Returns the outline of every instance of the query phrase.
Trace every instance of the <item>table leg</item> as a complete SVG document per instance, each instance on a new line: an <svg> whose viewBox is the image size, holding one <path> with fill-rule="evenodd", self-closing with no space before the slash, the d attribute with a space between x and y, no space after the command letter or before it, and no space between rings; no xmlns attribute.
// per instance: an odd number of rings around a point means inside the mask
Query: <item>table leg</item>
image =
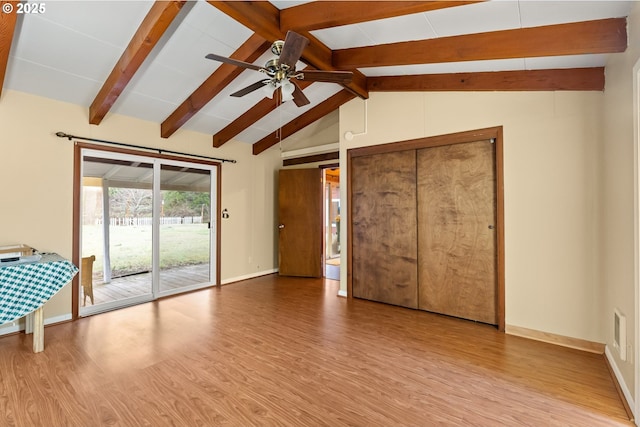
<svg viewBox="0 0 640 427"><path fill-rule="evenodd" d="M36 353L44 351L44 316L43 307L40 307L33 312L33 352Z"/></svg>
<svg viewBox="0 0 640 427"><path fill-rule="evenodd" d="M25 317L25 334L32 334L33 332L33 327L34 321L33 316L34 318L34 312L30 312L32 313L28 313Z"/></svg>

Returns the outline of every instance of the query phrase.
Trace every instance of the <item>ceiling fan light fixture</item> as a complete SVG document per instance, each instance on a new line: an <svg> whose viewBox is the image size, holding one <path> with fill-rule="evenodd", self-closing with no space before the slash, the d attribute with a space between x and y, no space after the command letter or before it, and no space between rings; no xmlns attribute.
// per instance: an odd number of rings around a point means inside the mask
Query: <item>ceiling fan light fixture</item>
<svg viewBox="0 0 640 427"><path fill-rule="evenodd" d="M293 92L295 91L295 87L293 83L291 83L287 78L282 84L282 100L284 101L288 101L293 100Z"/></svg>
<svg viewBox="0 0 640 427"><path fill-rule="evenodd" d="M278 85L272 82L268 82L270 83L265 84L262 90L264 95L270 99L273 99L273 95L278 86Z"/></svg>

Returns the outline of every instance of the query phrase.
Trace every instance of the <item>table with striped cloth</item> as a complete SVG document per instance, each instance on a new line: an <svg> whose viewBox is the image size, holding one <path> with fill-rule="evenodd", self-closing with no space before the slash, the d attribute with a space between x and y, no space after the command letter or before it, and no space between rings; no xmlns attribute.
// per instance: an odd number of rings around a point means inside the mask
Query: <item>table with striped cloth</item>
<svg viewBox="0 0 640 427"><path fill-rule="evenodd" d="M0 265L0 324L14 321L33 312L34 352L42 351L44 347L43 331L44 327L44 320L42 310L43 305L47 301L72 279L78 271L77 267L72 263L56 254L43 254L38 262L24 263L9 263L5 265Z"/></svg>

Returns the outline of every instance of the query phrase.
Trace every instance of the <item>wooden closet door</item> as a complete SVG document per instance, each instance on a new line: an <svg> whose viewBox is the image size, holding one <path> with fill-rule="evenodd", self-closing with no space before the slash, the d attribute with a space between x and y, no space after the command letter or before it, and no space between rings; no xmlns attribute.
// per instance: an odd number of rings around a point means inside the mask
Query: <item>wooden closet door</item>
<svg viewBox="0 0 640 427"><path fill-rule="evenodd" d="M487 140L421 149L417 153L419 288L419 308L425 310L492 324L497 324L497 289L496 214L496 189L494 144Z"/></svg>
<svg viewBox="0 0 640 427"><path fill-rule="evenodd" d="M351 180L352 250L352 296L417 309L417 295L416 190L416 158L415 150L378 154L353 158L350 171Z"/></svg>

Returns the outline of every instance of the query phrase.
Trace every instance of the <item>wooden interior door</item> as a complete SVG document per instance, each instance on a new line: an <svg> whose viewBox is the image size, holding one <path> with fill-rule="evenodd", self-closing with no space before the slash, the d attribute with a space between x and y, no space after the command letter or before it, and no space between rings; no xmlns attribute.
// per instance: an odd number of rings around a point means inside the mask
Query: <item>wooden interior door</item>
<svg viewBox="0 0 640 427"><path fill-rule="evenodd" d="M322 277L322 259L323 255L322 244L322 177L320 168L314 169L287 169L279 171L279 205L279 274L285 276Z"/></svg>
<svg viewBox="0 0 640 427"><path fill-rule="evenodd" d="M496 240L496 184L494 144L486 140L420 149L417 153L417 165L419 284L419 308L430 311L497 325L497 263Z"/></svg>
<svg viewBox="0 0 640 427"><path fill-rule="evenodd" d="M353 158L351 162L351 192L352 246L352 296L412 308L417 308L417 255L416 232L416 150L409 150L384 154L377 154Z"/></svg>

